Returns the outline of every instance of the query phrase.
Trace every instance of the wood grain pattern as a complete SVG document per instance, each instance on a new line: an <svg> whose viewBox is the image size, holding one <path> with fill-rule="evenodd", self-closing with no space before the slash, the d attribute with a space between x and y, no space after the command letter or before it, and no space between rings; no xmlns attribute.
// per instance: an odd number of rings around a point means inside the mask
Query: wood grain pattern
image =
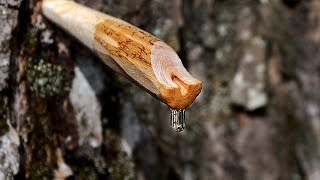
<svg viewBox="0 0 320 180"><path fill-rule="evenodd" d="M174 109L180 109L185 108L191 104L200 92L202 87L202 82L191 76L184 67L180 59L173 49L159 39L148 33L124 21L88 8L72 1L64 0L44 0L42 6L43 14L48 18L63 28L78 39L84 44L95 52L103 61L103 62L114 70L123 75L141 87L155 97ZM108 58L109 56L113 59Z"/></svg>

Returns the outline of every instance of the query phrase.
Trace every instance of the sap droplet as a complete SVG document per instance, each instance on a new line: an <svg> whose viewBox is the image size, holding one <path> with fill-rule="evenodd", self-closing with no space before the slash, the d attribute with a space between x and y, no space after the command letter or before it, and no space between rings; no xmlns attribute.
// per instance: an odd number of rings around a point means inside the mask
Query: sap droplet
<svg viewBox="0 0 320 180"><path fill-rule="evenodd" d="M171 119L170 123L172 128L175 132L180 132L184 130L185 126L185 109L171 109Z"/></svg>

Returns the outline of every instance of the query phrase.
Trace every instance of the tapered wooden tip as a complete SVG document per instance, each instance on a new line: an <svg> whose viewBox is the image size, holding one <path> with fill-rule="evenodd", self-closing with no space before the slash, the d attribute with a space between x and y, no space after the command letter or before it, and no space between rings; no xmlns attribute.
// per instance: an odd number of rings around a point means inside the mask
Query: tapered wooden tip
<svg viewBox="0 0 320 180"><path fill-rule="evenodd" d="M159 39L148 33L124 21L102 13L69 0L43 0L42 5L43 14L49 19L64 29L97 54L105 64L135 83L173 109L182 109L188 107L195 99L202 89L202 82L192 77L184 67L180 59L173 49Z"/></svg>
<svg viewBox="0 0 320 180"><path fill-rule="evenodd" d="M181 109L185 108L191 104L199 94L202 88L202 82L196 79L190 75L183 65L180 59L173 49L165 43L159 41L155 43L155 44L151 52L151 60L152 68L157 79L161 84L159 97L170 107L176 109Z"/></svg>

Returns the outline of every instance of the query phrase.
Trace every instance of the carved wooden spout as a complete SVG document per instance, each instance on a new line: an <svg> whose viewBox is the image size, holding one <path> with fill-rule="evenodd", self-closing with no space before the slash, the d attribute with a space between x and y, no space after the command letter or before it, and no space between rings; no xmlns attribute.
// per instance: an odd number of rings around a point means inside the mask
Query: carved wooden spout
<svg viewBox="0 0 320 180"><path fill-rule="evenodd" d="M126 22L76 3L68 0L44 0L42 4L42 10L44 15L50 20L67 31L96 53L101 58L104 63L114 70L123 75L169 106L171 109L182 109L187 107L193 102L200 92L202 88L202 82L192 77L184 67L180 59L174 50L168 45L152 35ZM112 59L108 58L109 55Z"/></svg>

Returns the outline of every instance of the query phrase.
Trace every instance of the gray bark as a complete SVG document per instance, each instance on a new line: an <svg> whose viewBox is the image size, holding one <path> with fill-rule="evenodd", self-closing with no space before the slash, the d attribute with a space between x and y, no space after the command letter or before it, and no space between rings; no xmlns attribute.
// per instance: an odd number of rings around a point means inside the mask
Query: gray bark
<svg viewBox="0 0 320 180"><path fill-rule="evenodd" d="M320 63L319 59L320 31L320 4L317 0L299 1L262 0L258 1L248 0L239 1L181 0L164 1L132 0L115 1L107 0L79 0L78 2L125 20L152 33L172 46L179 54L188 70L196 77L204 81L204 87L202 93L192 106L186 110L187 128L183 133L174 133L169 126L169 109L142 90L110 70L89 51L76 40L48 21L41 14L38 0L0 0L0 179L62 179L71 178L83 180L100 179L134 179L143 180L182 179L186 180L237 179L256 180L298 179L320 180L320 111Z"/></svg>

